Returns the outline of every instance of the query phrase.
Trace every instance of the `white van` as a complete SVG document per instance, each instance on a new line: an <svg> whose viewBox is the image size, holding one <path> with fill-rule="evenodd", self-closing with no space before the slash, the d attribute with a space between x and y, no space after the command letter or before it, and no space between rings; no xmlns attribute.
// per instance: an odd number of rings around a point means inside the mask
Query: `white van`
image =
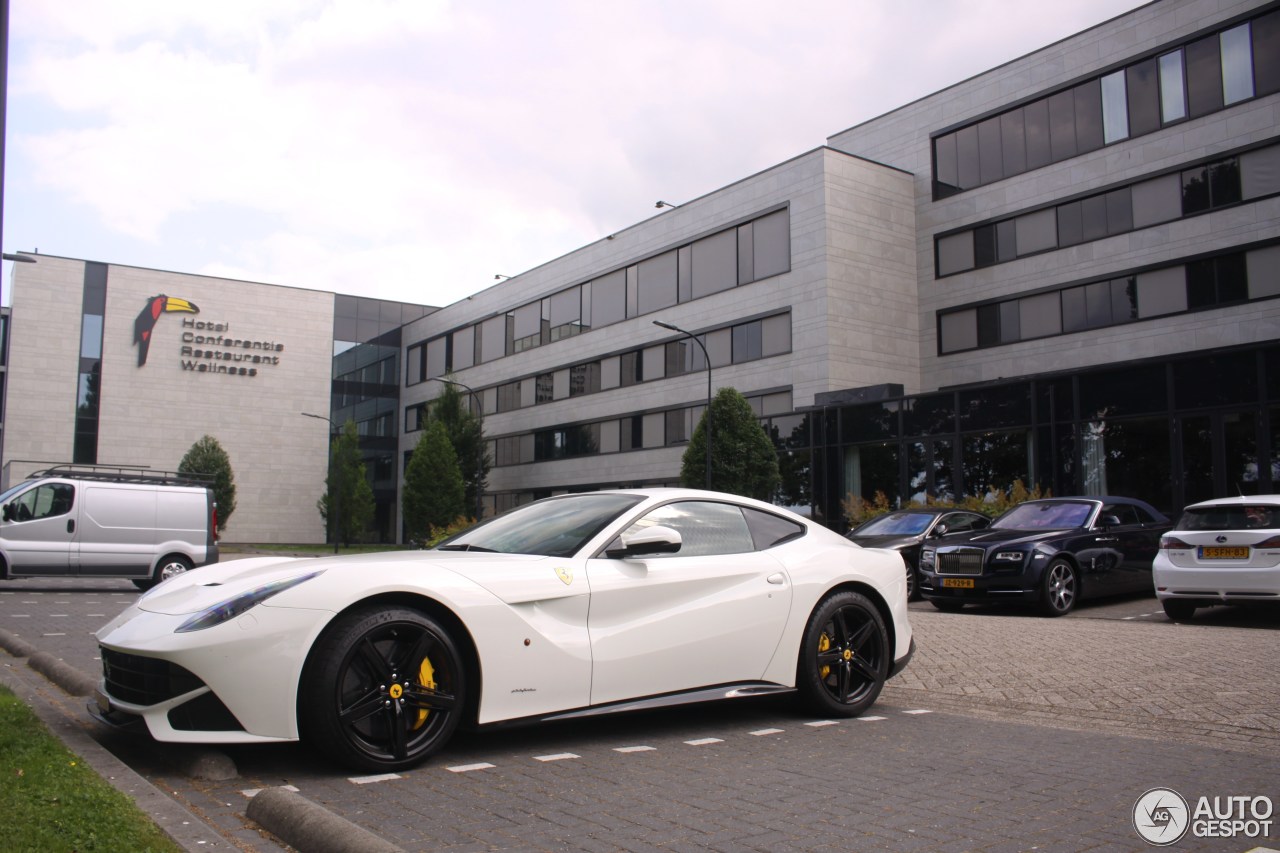
<svg viewBox="0 0 1280 853"><path fill-rule="evenodd" d="M140 588L146 589L175 574L218 561L216 506L211 488L189 475L138 469L91 466L58 466L33 473L26 480L0 494L0 578L55 576L129 578Z"/></svg>

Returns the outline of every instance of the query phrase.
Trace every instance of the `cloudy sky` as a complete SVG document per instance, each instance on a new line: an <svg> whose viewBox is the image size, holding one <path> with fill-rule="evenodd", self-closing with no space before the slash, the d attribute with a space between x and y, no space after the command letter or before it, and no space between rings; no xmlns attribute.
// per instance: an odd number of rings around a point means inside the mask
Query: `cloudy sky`
<svg viewBox="0 0 1280 853"><path fill-rule="evenodd" d="M167 0L11 0L3 248L443 305L656 214L655 201L683 202L818 146L827 136L1141 5L1141 0L611 0L223 0L201 3Z"/></svg>

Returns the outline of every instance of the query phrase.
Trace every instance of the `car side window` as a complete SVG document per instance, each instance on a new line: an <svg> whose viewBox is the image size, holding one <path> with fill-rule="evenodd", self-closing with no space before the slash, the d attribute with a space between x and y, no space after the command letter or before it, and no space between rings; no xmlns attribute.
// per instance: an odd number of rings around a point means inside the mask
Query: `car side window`
<svg viewBox="0 0 1280 853"><path fill-rule="evenodd" d="M638 532L648 527L659 525L674 529L681 535L682 543L679 552L665 555L654 555L651 559L744 553L754 551L755 547L751 532L740 508L730 504L707 501L683 501L658 507L637 521L625 531L624 535Z"/></svg>
<svg viewBox="0 0 1280 853"><path fill-rule="evenodd" d="M62 515L70 511L74 498L74 486L67 484L43 484L19 496L13 503L13 519L17 521L27 521Z"/></svg>
<svg viewBox="0 0 1280 853"><path fill-rule="evenodd" d="M970 531L978 528L980 517L966 514L960 514L959 513L946 516L942 519L942 523L945 524L948 533Z"/></svg>
<svg viewBox="0 0 1280 853"><path fill-rule="evenodd" d="M804 535L806 529L802 525L767 512L744 507L742 512L747 522L756 550L764 550Z"/></svg>
<svg viewBox="0 0 1280 853"><path fill-rule="evenodd" d="M1110 505L1104 505L1099 517L1100 519L1107 516L1115 516L1119 521L1121 525L1136 525L1140 523L1135 509L1132 505L1126 504L1112 504Z"/></svg>

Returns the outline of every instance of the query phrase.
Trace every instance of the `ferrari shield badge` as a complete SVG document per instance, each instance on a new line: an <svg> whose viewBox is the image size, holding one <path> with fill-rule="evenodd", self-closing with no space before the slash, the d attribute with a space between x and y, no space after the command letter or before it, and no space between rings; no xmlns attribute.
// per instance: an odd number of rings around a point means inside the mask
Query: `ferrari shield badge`
<svg viewBox="0 0 1280 853"><path fill-rule="evenodd" d="M573 580L572 570L565 567L557 567L555 571L560 580L567 585L571 585Z"/></svg>

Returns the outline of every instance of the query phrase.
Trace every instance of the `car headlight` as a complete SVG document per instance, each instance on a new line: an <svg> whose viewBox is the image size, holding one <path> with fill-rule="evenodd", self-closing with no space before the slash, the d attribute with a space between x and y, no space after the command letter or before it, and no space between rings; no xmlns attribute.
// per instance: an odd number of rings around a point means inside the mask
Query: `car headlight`
<svg viewBox="0 0 1280 853"><path fill-rule="evenodd" d="M998 551L993 556L993 561L997 563L1019 563L1023 561L1025 556L1024 552L1018 551Z"/></svg>
<svg viewBox="0 0 1280 853"><path fill-rule="evenodd" d="M933 569L935 558L935 551L932 549L922 549L919 562L921 568Z"/></svg>
<svg viewBox="0 0 1280 853"><path fill-rule="evenodd" d="M268 598L320 575L324 569L299 576L272 582L218 603L192 616L175 629L176 633L192 632L212 627L237 617Z"/></svg>

